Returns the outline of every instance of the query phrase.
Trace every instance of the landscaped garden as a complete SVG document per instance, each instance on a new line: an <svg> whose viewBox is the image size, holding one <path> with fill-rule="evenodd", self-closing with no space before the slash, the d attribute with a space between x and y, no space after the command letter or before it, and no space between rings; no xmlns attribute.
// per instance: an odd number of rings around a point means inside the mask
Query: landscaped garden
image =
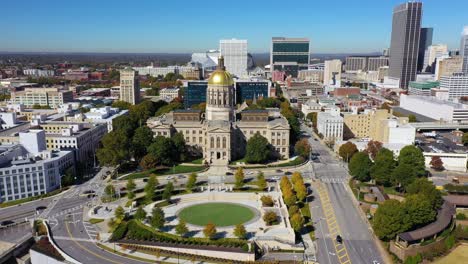
<svg viewBox="0 0 468 264"><path fill-rule="evenodd" d="M205 203L201 204L198 204L186 207L179 212L178 217L188 223L199 226L204 226L211 223L218 227L232 226L237 224L241 224L245 223L254 218L255 214L252 209L245 206L239 204L227 203Z"/></svg>
<svg viewBox="0 0 468 264"><path fill-rule="evenodd" d="M200 166L192 165L194 166L186 165L179 165L172 167L156 168L140 172L130 174L124 177L123 176L123 180L128 179L133 179L144 178L148 177L153 174L156 176L161 176L173 174L182 174L194 172L198 172L202 171L206 169L204 166Z"/></svg>

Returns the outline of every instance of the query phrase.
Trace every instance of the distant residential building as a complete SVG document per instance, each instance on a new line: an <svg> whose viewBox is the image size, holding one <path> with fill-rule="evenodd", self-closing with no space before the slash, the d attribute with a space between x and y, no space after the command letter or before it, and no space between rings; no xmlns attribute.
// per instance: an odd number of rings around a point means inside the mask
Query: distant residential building
<svg viewBox="0 0 468 264"><path fill-rule="evenodd" d="M195 66L179 66L175 65L177 66L157 67L152 66L140 67L132 67L132 69L138 72L138 74L143 76L145 75L149 75L154 77L163 76L163 77L170 73L179 74L188 79L200 79L202 72L200 68Z"/></svg>
<svg viewBox="0 0 468 264"><path fill-rule="evenodd" d="M424 59L424 69L422 70L426 70L428 68L432 70L429 72L435 72L435 67L434 67L437 60L443 57L448 57L448 50L447 45L443 44L435 44L437 45L432 45L427 48L425 52Z"/></svg>
<svg viewBox="0 0 468 264"><path fill-rule="evenodd" d="M317 129L319 133L323 135L323 139L327 141L339 141L343 140L343 117L340 116L339 109L333 107L330 111L324 112L319 112L317 116Z"/></svg>
<svg viewBox="0 0 468 264"><path fill-rule="evenodd" d="M440 79L440 88L446 90L448 90L448 95L449 99L460 99L460 97L468 96L468 75L466 75L462 73L455 73L449 76L442 76Z"/></svg>
<svg viewBox="0 0 468 264"><path fill-rule="evenodd" d="M165 89L161 89L159 93L161 99L166 101L169 102L173 101L175 99L180 97L180 89L178 88L163 88Z"/></svg>
<svg viewBox="0 0 468 264"><path fill-rule="evenodd" d="M436 62L435 72L435 76L436 80L441 80L439 79L443 76L449 76L455 73L459 73L462 72L463 60L464 59L460 56L455 56L457 57L446 58L442 58Z"/></svg>
<svg viewBox="0 0 468 264"><path fill-rule="evenodd" d="M468 121L468 105L449 101L441 100L431 96L417 96L401 94L400 99L400 107L401 107L412 112L438 120L449 122L464 122Z"/></svg>
<svg viewBox="0 0 468 264"><path fill-rule="evenodd" d="M420 37L422 10L422 2L409 2L396 6L393 11L393 17L391 43L390 52L389 73L389 77L399 81L401 89L407 89L409 82L416 79L418 57Z"/></svg>
<svg viewBox="0 0 468 264"><path fill-rule="evenodd" d="M381 56L379 57L368 57L367 64L367 71L379 71L380 68L386 66L388 66L389 60L389 58L385 56Z"/></svg>
<svg viewBox="0 0 468 264"><path fill-rule="evenodd" d="M336 59L334 60L329 60L325 61L324 70L324 85L340 85L341 80L342 64L341 60Z"/></svg>
<svg viewBox="0 0 468 264"><path fill-rule="evenodd" d="M305 81L308 81L312 83L323 83L324 75L324 71L322 70L312 69L309 69L305 70L300 70L298 73L298 79Z"/></svg>
<svg viewBox="0 0 468 264"><path fill-rule="evenodd" d="M280 71L285 72L286 76L298 77L298 71L308 69L308 65L310 61L310 40L307 38L293 38L277 37L273 37L272 40L270 56L270 64L272 72L277 70Z"/></svg>
<svg viewBox="0 0 468 264"><path fill-rule="evenodd" d="M123 101L127 102L133 105L138 104L140 101L140 89L138 77L138 72L133 70L129 68L127 68L120 71L120 100Z"/></svg>
<svg viewBox="0 0 468 264"><path fill-rule="evenodd" d="M431 90L439 87L439 82L437 81L430 81L418 82L414 81L416 82L410 82L409 84L408 91L410 95L429 96L431 96Z"/></svg>
<svg viewBox="0 0 468 264"><path fill-rule="evenodd" d="M111 96L111 89L109 88L92 88L83 91L79 93L81 97L82 96L101 97L107 97Z"/></svg>
<svg viewBox="0 0 468 264"><path fill-rule="evenodd" d="M425 65L424 61L425 59L425 53L428 47L432 45L433 33L433 28L421 28L420 33L420 37L418 53L418 61L417 72L421 72L425 70L424 64Z"/></svg>
<svg viewBox="0 0 468 264"><path fill-rule="evenodd" d="M31 107L35 105L46 106L53 108L55 108L65 103L69 102L73 100L73 93L70 91L65 91L58 88L26 88L22 91L15 91L11 92L11 102L15 104L22 104L27 107Z"/></svg>
<svg viewBox="0 0 468 264"><path fill-rule="evenodd" d="M54 70L33 69L32 69L24 69L23 72L24 75L34 77L51 77L55 75L55 74Z"/></svg>
<svg viewBox="0 0 468 264"><path fill-rule="evenodd" d="M66 169L74 165L73 153L70 151L47 151L45 147L45 134L43 130L30 130L28 131L19 133L19 143L9 144L2 144L0 147L0 202L6 202L44 194L54 190L60 187L61 177L65 172Z"/></svg>
<svg viewBox="0 0 468 264"><path fill-rule="evenodd" d="M463 65L462 69L463 73L468 74L468 26L465 26L462 33L460 49L460 55L463 59Z"/></svg>
<svg viewBox="0 0 468 264"><path fill-rule="evenodd" d="M247 71L248 67L247 62L248 64L248 44L247 40L229 39L220 40L220 53L224 58L225 66L227 71L236 76L240 78L248 76Z"/></svg>
<svg viewBox="0 0 468 264"><path fill-rule="evenodd" d="M350 56L351 57L346 57L345 68L346 72L353 72L362 71L366 71L367 67L367 59L366 57L362 57Z"/></svg>
<svg viewBox="0 0 468 264"><path fill-rule="evenodd" d="M63 77L65 80L76 81L85 81L89 80L89 74L88 72L78 71L68 71L70 72L65 72L63 73Z"/></svg>

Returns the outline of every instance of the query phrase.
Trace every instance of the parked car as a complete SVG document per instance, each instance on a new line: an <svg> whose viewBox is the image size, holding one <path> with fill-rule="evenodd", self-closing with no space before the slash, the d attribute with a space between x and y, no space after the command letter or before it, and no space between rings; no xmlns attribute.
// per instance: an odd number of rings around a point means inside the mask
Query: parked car
<svg viewBox="0 0 468 264"><path fill-rule="evenodd" d="M166 180L170 180L174 179L174 176L170 175L172 176L168 176L167 175Z"/></svg>
<svg viewBox="0 0 468 264"><path fill-rule="evenodd" d="M280 169L277 169L276 171L277 173L281 173L284 172Z"/></svg>
<svg viewBox="0 0 468 264"><path fill-rule="evenodd" d="M288 171L284 173L286 174L284 175L292 175L292 172Z"/></svg>

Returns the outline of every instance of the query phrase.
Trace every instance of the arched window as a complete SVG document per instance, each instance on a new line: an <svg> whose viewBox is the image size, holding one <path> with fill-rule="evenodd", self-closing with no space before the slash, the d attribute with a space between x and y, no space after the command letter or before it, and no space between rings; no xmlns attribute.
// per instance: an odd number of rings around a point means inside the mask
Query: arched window
<svg viewBox="0 0 468 264"><path fill-rule="evenodd" d="M211 137L210 140L210 147L213 148L214 148L214 137Z"/></svg>
<svg viewBox="0 0 468 264"><path fill-rule="evenodd" d="M220 140L220 139L218 136L216 139L216 147L219 148L221 147Z"/></svg>
<svg viewBox="0 0 468 264"><path fill-rule="evenodd" d="M227 143L226 137L223 137L223 146L221 147L226 148L226 141Z"/></svg>

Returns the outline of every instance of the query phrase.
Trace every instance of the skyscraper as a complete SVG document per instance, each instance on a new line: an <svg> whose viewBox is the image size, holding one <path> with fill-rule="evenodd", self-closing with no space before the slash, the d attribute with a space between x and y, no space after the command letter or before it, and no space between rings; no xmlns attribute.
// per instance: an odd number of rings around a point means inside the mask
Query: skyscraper
<svg viewBox="0 0 468 264"><path fill-rule="evenodd" d="M310 60L310 53L309 48L310 44L310 40L306 38L294 38L276 37L272 37L272 43L270 57L270 61L271 71L279 70L284 72L288 75L295 77L297 77L299 70L304 70L308 69L308 65Z"/></svg>
<svg viewBox="0 0 468 264"><path fill-rule="evenodd" d="M393 11L392 31L390 52L389 77L395 79L399 79L401 89L402 88L407 89L409 82L416 79L418 57L420 36L422 12L422 2L408 2L395 7Z"/></svg>
<svg viewBox="0 0 468 264"><path fill-rule="evenodd" d="M247 65L248 59L247 48L248 42L245 40L230 39L228 40L220 40L220 52L224 59L226 70L232 74L238 77L247 77Z"/></svg>
<svg viewBox="0 0 468 264"><path fill-rule="evenodd" d="M420 72L424 70L425 51L426 51L429 46L432 45L433 33L433 28L421 28L420 35L419 47L418 56L418 66L417 71Z"/></svg>
<svg viewBox="0 0 468 264"><path fill-rule="evenodd" d="M127 102L133 105L138 104L140 100L140 90L138 76L138 71L135 71L130 68L126 68L120 71L120 100L123 101Z"/></svg>
<svg viewBox="0 0 468 264"><path fill-rule="evenodd" d="M442 58L447 58L449 53L448 54L448 49L446 44L434 44L436 45L432 45L427 48L424 57L424 62L423 71L427 71L429 68L430 72L435 73L436 60L440 60Z"/></svg>
<svg viewBox="0 0 468 264"><path fill-rule="evenodd" d="M333 60L326 60L324 63L324 85L337 85L339 86L341 82L341 78L342 64L341 60L337 59Z"/></svg>
<svg viewBox="0 0 468 264"><path fill-rule="evenodd" d="M462 69L463 73L468 74L468 26L465 26L463 31L462 34L460 50L460 54L463 59L463 64Z"/></svg>

